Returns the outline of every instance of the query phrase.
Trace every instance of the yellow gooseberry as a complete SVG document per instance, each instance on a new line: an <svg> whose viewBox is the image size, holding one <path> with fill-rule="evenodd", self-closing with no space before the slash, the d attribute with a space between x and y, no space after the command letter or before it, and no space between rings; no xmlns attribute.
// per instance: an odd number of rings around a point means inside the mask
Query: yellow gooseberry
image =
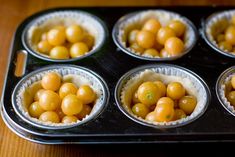
<svg viewBox="0 0 235 157"><path fill-rule="evenodd" d="M235 26L232 26L228 27L225 31L225 40L232 45L235 45Z"/></svg>
<svg viewBox="0 0 235 157"><path fill-rule="evenodd" d="M182 24L184 23L178 20L174 20L172 21L168 24L169 29L170 28L173 29L173 30L175 33L177 37L181 37L184 33L186 28L185 24Z"/></svg>
<svg viewBox="0 0 235 157"><path fill-rule="evenodd" d="M174 31L172 31L174 30L168 27L163 27L161 28L160 28L157 34L156 38L157 42L163 45L165 45L165 43L167 40L168 39L171 37L175 37L176 36Z"/></svg>
<svg viewBox="0 0 235 157"><path fill-rule="evenodd" d="M150 112L146 115L145 120L151 122L157 122L157 115L155 111L151 111L153 112Z"/></svg>
<svg viewBox="0 0 235 157"><path fill-rule="evenodd" d="M159 57L159 53L156 49L150 48L152 49L146 49L143 54L144 55L154 57Z"/></svg>
<svg viewBox="0 0 235 157"><path fill-rule="evenodd" d="M92 109L89 105L85 104L84 103L82 110L78 113L80 114L74 115L80 120L81 120L87 116L85 115L89 115Z"/></svg>
<svg viewBox="0 0 235 157"><path fill-rule="evenodd" d="M154 46L155 40L155 35L151 32L143 30L142 30L138 32L136 38L137 44L143 48L147 48L145 49L152 48Z"/></svg>
<svg viewBox="0 0 235 157"><path fill-rule="evenodd" d="M155 34L156 34L161 27L161 26L160 22L156 19L152 19L154 18L147 20L144 24L142 28L142 30L150 31L151 32Z"/></svg>
<svg viewBox="0 0 235 157"><path fill-rule="evenodd" d="M40 115L44 112L46 111L40 106L38 101L36 101L32 103L29 107L29 112L30 116L34 117L35 118L39 118Z"/></svg>
<svg viewBox="0 0 235 157"><path fill-rule="evenodd" d="M235 88L235 75L233 75L231 79L231 84L234 90Z"/></svg>
<svg viewBox="0 0 235 157"><path fill-rule="evenodd" d="M76 123L78 120L76 116L67 116L63 117L63 118L61 122L64 123L68 124L72 123Z"/></svg>
<svg viewBox="0 0 235 157"><path fill-rule="evenodd" d="M138 98L138 94L136 90L133 94L132 99L132 103L135 104L140 103L140 102Z"/></svg>
<svg viewBox="0 0 235 157"><path fill-rule="evenodd" d="M46 122L59 123L60 121L59 117L56 112L52 111L47 111L43 113L42 113L39 118L39 120L44 121L42 122Z"/></svg>
<svg viewBox="0 0 235 157"><path fill-rule="evenodd" d="M59 74L55 72L50 72L46 74L42 77L41 84L44 89L49 90L55 91L59 90L61 83L61 78Z"/></svg>
<svg viewBox="0 0 235 157"><path fill-rule="evenodd" d="M227 81L229 82L225 82L224 86L225 84L225 90L224 90L226 98L227 96L233 89L231 81Z"/></svg>
<svg viewBox="0 0 235 157"><path fill-rule="evenodd" d="M62 84L62 85L59 90L59 95L61 99L62 99L69 94L76 94L78 89L76 85L72 83L66 83Z"/></svg>
<svg viewBox="0 0 235 157"><path fill-rule="evenodd" d="M231 105L234 106L235 106L235 91L232 91L228 93L227 98Z"/></svg>
<svg viewBox="0 0 235 157"><path fill-rule="evenodd" d="M59 29L51 29L47 34L47 40L49 43L50 44L54 46L58 46L63 44L64 43L66 39L65 36L65 32L63 30Z"/></svg>
<svg viewBox="0 0 235 157"><path fill-rule="evenodd" d="M77 96L83 103L84 104L88 104L93 102L93 100L94 102L96 98L96 94L92 88L88 85L84 85L80 86L77 92Z"/></svg>
<svg viewBox="0 0 235 157"><path fill-rule="evenodd" d="M139 87L137 91L138 98L140 101L142 103L148 106L149 108L152 105L156 104L158 100L161 96L161 93L159 89L156 84L155 84L152 82L146 82L142 83Z"/></svg>
<svg viewBox="0 0 235 157"><path fill-rule="evenodd" d="M39 101L39 99L41 95L44 91L47 91L45 89L42 89L38 90L34 96L34 101Z"/></svg>
<svg viewBox="0 0 235 157"><path fill-rule="evenodd" d="M163 48L160 52L160 56L161 58L165 58L170 56L168 52L167 53L166 49Z"/></svg>
<svg viewBox="0 0 235 157"><path fill-rule="evenodd" d="M83 108L83 104L81 100L75 95L71 94L70 94L66 96L65 96L63 100L62 101L61 107L64 114L68 115L69 116L79 114L77 113L81 112L82 108Z"/></svg>
<svg viewBox="0 0 235 157"><path fill-rule="evenodd" d="M166 85L161 81L154 81L154 82L157 86L159 89L161 93L161 97L164 97L166 94Z"/></svg>
<svg viewBox="0 0 235 157"><path fill-rule="evenodd" d="M58 108L59 108L61 101L61 100L58 94L50 90L45 90L47 91L44 91L41 95L39 99L39 104L44 110L48 111L52 111L57 109Z"/></svg>
<svg viewBox="0 0 235 157"><path fill-rule="evenodd" d="M95 39L94 41L94 37L89 34L85 34L84 39L83 37L82 42L86 44L89 49L90 51L94 45Z"/></svg>
<svg viewBox="0 0 235 157"><path fill-rule="evenodd" d="M69 57L69 53L68 49L64 46L54 46L56 47L52 48L49 54L50 57L54 59L68 59Z"/></svg>
<svg viewBox="0 0 235 157"><path fill-rule="evenodd" d="M171 37L167 39L165 43L165 47L166 51L171 55L169 56L176 56L182 53L184 49L184 44L182 40L176 37Z"/></svg>
<svg viewBox="0 0 235 157"><path fill-rule="evenodd" d="M45 54L47 54L47 56L52 48L52 44L51 46L47 40L43 40L45 41L40 41L37 46L39 52Z"/></svg>
<svg viewBox="0 0 235 157"><path fill-rule="evenodd" d="M41 37L41 41L43 41L47 40L47 32L43 32L45 33L42 33Z"/></svg>
<svg viewBox="0 0 235 157"><path fill-rule="evenodd" d="M134 43L130 45L130 48L134 50L136 52L140 53L140 54L144 52L144 48L140 47L137 43Z"/></svg>
<svg viewBox="0 0 235 157"><path fill-rule="evenodd" d="M172 82L168 84L167 89L167 97L169 97L174 100L177 99L178 99L182 98L185 94L185 89L181 83L177 82Z"/></svg>
<svg viewBox="0 0 235 157"><path fill-rule="evenodd" d="M85 43L81 42L76 42L78 43L73 44L70 49L70 55L73 59L74 58L85 55L89 50L89 49Z"/></svg>
<svg viewBox="0 0 235 157"><path fill-rule="evenodd" d="M74 43L81 41L84 37L84 32L80 26L78 25L72 25L68 27L67 26L65 33L66 31L66 38L69 42Z"/></svg>
<svg viewBox="0 0 235 157"><path fill-rule="evenodd" d="M57 29L61 31L65 32L66 28L66 27L62 25L58 25L54 27L53 28L53 29Z"/></svg>
<svg viewBox="0 0 235 157"><path fill-rule="evenodd" d="M149 112L149 108L145 105L142 103L139 103L135 104L132 108L132 112L139 117L143 118L144 119Z"/></svg>
<svg viewBox="0 0 235 157"><path fill-rule="evenodd" d="M161 97L158 101L155 109L156 111L157 106L160 105L165 105L165 104L173 106L171 107L174 108L174 102L171 98L167 97Z"/></svg>
<svg viewBox="0 0 235 157"><path fill-rule="evenodd" d="M176 120L181 119L186 117L186 116L185 112L181 109L175 109L174 111L174 115L172 120Z"/></svg>
<svg viewBox="0 0 235 157"><path fill-rule="evenodd" d="M161 103L157 104L157 105L154 111L155 113L156 111L156 120L159 122L168 122L172 120L174 115L174 108L172 104L170 103Z"/></svg>
<svg viewBox="0 0 235 157"><path fill-rule="evenodd" d="M183 110L186 114L191 114L194 110L196 106L197 102L196 98L193 96L186 96L182 97L179 101L179 108Z"/></svg>
<svg viewBox="0 0 235 157"><path fill-rule="evenodd" d="M225 41L220 42L218 44L219 48L225 51L231 52L232 50L232 46L229 42Z"/></svg>
<svg viewBox="0 0 235 157"><path fill-rule="evenodd" d="M135 29L133 30L131 30L128 35L128 42L130 45L136 43L136 38L139 31L140 30Z"/></svg>

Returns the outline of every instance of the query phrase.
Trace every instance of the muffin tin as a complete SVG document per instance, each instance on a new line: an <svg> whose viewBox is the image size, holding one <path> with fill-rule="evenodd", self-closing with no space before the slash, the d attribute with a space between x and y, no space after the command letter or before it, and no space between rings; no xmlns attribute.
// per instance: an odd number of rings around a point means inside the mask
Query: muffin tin
<svg viewBox="0 0 235 157"><path fill-rule="evenodd" d="M83 144L106 143L138 143L193 142L235 141L235 117L225 110L220 103L216 95L215 87L217 79L224 70L234 65L233 59L214 52L200 36L196 44L191 51L179 59L172 61L166 61L163 63L168 63L186 68L192 71L201 77L207 84L211 93L211 100L204 114L194 121L186 125L173 128L162 129L141 125L133 121L121 112L115 102L114 93L117 82L126 72L134 68L148 64L153 64L158 67L159 62L153 62L144 60L140 60L124 53L116 46L111 37L113 27L120 17L132 12L157 8L144 7L136 8L123 7L105 8L64 8L47 10L31 16L21 23L17 29L12 44L1 103L2 107L2 117L7 126L18 135L30 141L47 144L67 144L76 143ZM17 115L12 106L11 99L12 93L16 85L22 78L14 76L15 68L15 63L18 52L22 51L26 53L24 45L23 47L22 35L23 31L28 24L35 18L56 11L64 11L62 10L73 11L82 10L95 15L103 20L109 31L103 47L98 51L92 55L81 60L67 62L70 64L81 66L89 69L97 73L104 79L108 86L110 94L110 98L107 106L102 113L94 120L73 128L58 130L54 130L42 129L35 127L24 121ZM197 29L201 29L201 23L210 15L215 12L230 9L232 9L227 7L171 7L167 8L160 8L167 10L176 12L186 17L194 23ZM27 55L27 61L25 65L25 75L38 69L48 65L55 65L55 63L39 59L29 53Z"/></svg>

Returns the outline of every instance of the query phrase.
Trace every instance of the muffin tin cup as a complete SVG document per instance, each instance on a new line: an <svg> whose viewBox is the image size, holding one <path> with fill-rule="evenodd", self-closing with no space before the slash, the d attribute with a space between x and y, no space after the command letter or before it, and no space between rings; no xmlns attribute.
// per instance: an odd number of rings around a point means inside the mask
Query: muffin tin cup
<svg viewBox="0 0 235 157"><path fill-rule="evenodd" d="M188 19L184 17L177 13L170 11L159 9L155 9L157 10L151 10L139 11L127 14L120 18L116 23L113 28L112 35L113 40L117 47L123 51L125 53L131 56L142 60L155 61L171 61L180 58L188 53L193 48L196 43L198 37L197 34L197 30L193 23ZM127 42L122 40L123 36L127 35L123 28L126 28L134 22L141 21L148 19L152 17L157 17L161 18L160 22L162 21L165 23L167 23L164 18L165 17L161 17L161 15L165 15L168 20L177 19L181 21L185 24L187 25L187 32L184 38L186 38L187 44L185 49L184 52L177 56L168 57L160 58L143 56L139 54L136 53L129 48L126 47ZM158 15L153 15L156 14Z"/></svg>
<svg viewBox="0 0 235 157"><path fill-rule="evenodd" d="M235 58L235 55L232 54L221 49L217 46L216 41L215 41L210 33L210 29L212 25L219 21L219 20L224 19L230 20L230 17L233 15L235 15L235 10L229 10L227 11L222 11L211 14L206 20L202 21L202 27L200 31L201 34L206 43L214 50L219 53L223 55L231 58Z"/></svg>
<svg viewBox="0 0 235 157"><path fill-rule="evenodd" d="M30 22L27 25L24 29L21 38L23 45L28 52L32 55L40 59L51 62L69 62L78 61L90 56L97 52L101 49L105 42L106 38L108 35L108 31L105 24L101 19L96 16L91 14L84 11L78 11L65 10L61 11L56 11L41 15L35 18ZM35 44L34 44L30 41L32 37L32 33L36 27L40 27L43 25L47 25L48 20L52 20L50 19L56 19L59 21L58 24L59 25L63 24L67 22L73 24L75 23L80 25L86 29L88 29L96 33L95 42L95 43L92 49L88 52L85 55L74 58L66 59L53 59L46 55L42 54L36 51ZM65 20L63 22L63 19L67 19Z"/></svg>
<svg viewBox="0 0 235 157"><path fill-rule="evenodd" d="M167 64L151 64L153 65L149 65L141 66L132 70L131 70L122 76L119 80L116 86L115 91L115 100L118 107L126 116L135 122L136 122L142 125L160 129L169 128L173 128L185 125L190 123L194 121L200 117L206 110L210 101L211 96L210 91L207 85L198 75L191 71L179 66ZM149 71L161 74L180 77L182 78L182 83L187 80L187 81L191 81L192 84L196 91L197 95L197 105L193 113L185 118L179 120L168 122L149 122L143 119L138 117L135 115L130 111L122 104L122 96L123 90L125 90L138 76L143 74L146 70Z"/></svg>
<svg viewBox="0 0 235 157"><path fill-rule="evenodd" d="M235 75L235 66L233 66L227 69L223 72L221 74L218 78L216 84L216 94L218 99L220 103L228 112L234 116L235 116L235 109L230 103L225 96L225 83L229 82L230 81L232 76Z"/></svg>
<svg viewBox="0 0 235 157"><path fill-rule="evenodd" d="M99 75L92 71L86 68L78 66L70 65L52 65L54 66L50 66L36 70L25 76L16 86L12 94L12 104L15 111L18 116L26 122L33 126L43 129L49 129L53 130L64 129L68 128L77 127L92 120L93 120L100 115L108 103L109 99L109 92L108 87L104 80ZM23 94L27 88L28 89L33 83L40 81L44 75L49 72L56 72L60 74L61 76L72 75L76 75L83 79L86 79L86 83L90 84L95 91L98 95L98 97L92 109L91 113L84 118L82 120L75 123L69 124L58 123L44 122L41 121L36 118L32 118L29 114L26 108L22 104Z"/></svg>

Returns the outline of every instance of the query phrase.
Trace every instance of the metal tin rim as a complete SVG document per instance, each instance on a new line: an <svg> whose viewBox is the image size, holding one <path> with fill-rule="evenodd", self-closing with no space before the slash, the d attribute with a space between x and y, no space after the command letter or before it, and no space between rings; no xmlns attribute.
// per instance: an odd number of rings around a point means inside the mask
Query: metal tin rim
<svg viewBox="0 0 235 157"><path fill-rule="evenodd" d="M55 130L58 129L65 129L70 128L81 125L90 121L96 118L103 112L107 105L109 101L110 96L109 89L106 83L102 77L96 73L91 70L88 69L80 66L70 65L51 65L53 66L49 66L42 68L41 68L30 73L24 77L18 82L13 91L11 99L13 108L17 115L26 122L38 128ZM100 83L101 84L104 95L104 101L101 107L101 108L98 109L94 115L88 118L77 123L71 125L57 126L52 126L40 124L33 121L26 117L19 109L16 104L16 92L18 91L21 84L24 81L30 77L38 73L43 71L48 70L55 68L57 69L60 68L67 68L65 67L78 69L86 73L88 73L90 74L97 79Z"/></svg>
<svg viewBox="0 0 235 157"><path fill-rule="evenodd" d="M115 24L112 31L112 36L113 40L117 47L123 51L125 53L133 57L144 60L153 61L168 61L175 60L182 57L192 50L192 49L195 45L197 41L198 37L197 30L194 24L187 18L175 12L170 11L162 9L156 9L152 11L162 11L168 13L170 13L178 15L186 21L192 29L195 36L195 38L191 46L182 53L181 55L172 57L158 58L152 58L139 55L134 53L130 51L122 45L118 39L118 28L121 23L127 19L137 14L147 11L151 11L152 10L139 11L133 12L125 15L119 18L119 19Z"/></svg>
<svg viewBox="0 0 235 157"><path fill-rule="evenodd" d="M118 81L115 88L115 100L116 104L121 111L122 113L135 122L136 122L142 125L160 129L174 128L188 124L194 121L203 115L207 108L210 102L211 96L211 94L208 86L202 78L200 77L195 73L183 67L175 65L169 64L148 64L150 65L146 65L135 68L129 71L122 76ZM144 122L135 117L126 111L126 110L123 106L119 98L120 98L120 93L123 82L124 79L129 77L138 72L145 70L146 69L155 68L158 67L171 67L176 68L185 72L191 76L192 77L193 77L200 82L200 83L205 89L207 97L207 100L204 109L195 117L190 120L174 125L155 125L150 123Z"/></svg>
<svg viewBox="0 0 235 157"><path fill-rule="evenodd" d="M233 55L220 49L216 46L213 44L212 43L208 38L206 31L206 28L209 21L214 17L226 11L219 11L221 12L217 12L212 14L208 17L207 17L205 21L202 21L202 25L201 34L206 43L214 50L219 53L223 55L231 58L235 58L235 55ZM235 11L235 10L230 10L228 11L225 12L234 11Z"/></svg>
<svg viewBox="0 0 235 157"><path fill-rule="evenodd" d="M105 24L101 19L94 15L84 11L72 10L63 10L58 11L52 11L49 13L45 13L38 15L32 21L27 24L22 33L21 39L24 47L29 53L33 55L33 56L46 61L53 62L63 63L77 61L92 55L100 50L104 44L106 39L108 35L108 30ZM57 12L64 12L66 11L70 11L78 13L81 13L91 17L97 21L102 27L104 31L104 37L103 37L101 42L96 49L94 49L90 51L86 54L82 56L76 58L66 59L53 59L42 55L36 52L28 45L27 40L27 32L28 30L35 21L43 15L48 14L54 13Z"/></svg>
<svg viewBox="0 0 235 157"><path fill-rule="evenodd" d="M225 77L227 77L230 72L235 69L235 66L233 66L229 68L222 72L218 78L216 82L216 88L215 86L216 91L216 95L220 103L224 108L226 110L232 115L235 116L235 113L228 109L226 105L224 103L219 93L219 89L220 87L221 81L225 79Z"/></svg>

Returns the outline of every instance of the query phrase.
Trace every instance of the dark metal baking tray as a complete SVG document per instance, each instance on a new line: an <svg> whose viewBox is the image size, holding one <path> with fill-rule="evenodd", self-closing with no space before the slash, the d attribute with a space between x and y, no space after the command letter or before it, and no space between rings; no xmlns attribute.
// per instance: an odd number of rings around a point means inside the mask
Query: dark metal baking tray
<svg viewBox="0 0 235 157"><path fill-rule="evenodd" d="M215 86L217 78L224 70L233 65L234 60L217 53L207 45L200 36L193 50L183 57L175 61L161 62L179 65L193 71L203 78L208 85L212 94L212 99L205 113L197 120L185 126L168 129L158 129L140 125L127 118L118 108L115 103L114 96L114 92L115 86L119 78L126 72L138 66L147 64L160 63L140 60L127 55L117 48L111 37L112 28L116 21L122 16L133 11L151 9L164 9L177 12L191 20L196 26L198 30L201 28L201 22L212 13L223 10L232 9L228 7L163 7L159 8L155 7L113 7L109 8L103 7L97 7L93 8L62 8L43 11L31 16L21 23L17 29L13 38L12 45L9 55L9 66L6 75L5 86L2 97L2 109L9 125L13 126L26 134L29 134L36 139L34 142L40 142L39 139L47 141L62 141L61 143L93 143L151 143L174 142L183 142L224 141L235 141L235 117L226 111L219 102L215 93ZM58 10L81 10L89 12L96 15L104 21L109 31L109 35L103 47L99 52L88 58L77 62L73 62L67 63L86 67L96 72L103 77L109 86L110 94L110 100L108 106L102 114L95 120L81 126L74 128L62 130L45 130L34 127L24 122L17 116L12 107L11 101L11 94L17 82L22 78L14 76L15 63L16 54L18 50L24 50L21 39L22 30L33 18L49 12ZM52 63L38 59L28 53L26 70L25 75L37 69L54 63Z"/></svg>

